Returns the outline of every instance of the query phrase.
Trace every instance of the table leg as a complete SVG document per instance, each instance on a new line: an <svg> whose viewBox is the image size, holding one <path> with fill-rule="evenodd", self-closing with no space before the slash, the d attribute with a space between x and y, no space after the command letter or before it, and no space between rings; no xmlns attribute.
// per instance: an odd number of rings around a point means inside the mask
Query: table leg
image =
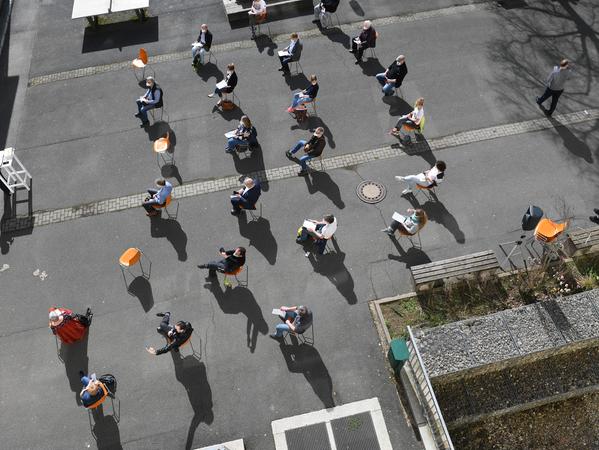
<svg viewBox="0 0 599 450"><path fill-rule="evenodd" d="M136 9L136 13L140 21L141 22L145 21L146 17L145 14L145 10L141 8L140 9Z"/></svg>

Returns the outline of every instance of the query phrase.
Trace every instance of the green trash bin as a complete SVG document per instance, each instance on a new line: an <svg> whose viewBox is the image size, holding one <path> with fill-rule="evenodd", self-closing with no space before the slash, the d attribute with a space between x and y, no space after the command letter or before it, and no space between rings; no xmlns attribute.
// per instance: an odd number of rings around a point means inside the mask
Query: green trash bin
<svg viewBox="0 0 599 450"><path fill-rule="evenodd" d="M407 346L406 339L401 338L391 340L390 347L388 353L388 358L389 362L395 371L399 371L402 367L404 363L408 360L409 356L409 351Z"/></svg>

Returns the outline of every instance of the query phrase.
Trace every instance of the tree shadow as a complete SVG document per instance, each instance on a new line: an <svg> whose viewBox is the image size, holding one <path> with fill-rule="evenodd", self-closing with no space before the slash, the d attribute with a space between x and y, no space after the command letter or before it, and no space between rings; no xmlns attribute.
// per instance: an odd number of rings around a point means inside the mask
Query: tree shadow
<svg viewBox="0 0 599 450"><path fill-rule="evenodd" d="M151 235L154 238L161 238L165 237L173 247L177 253L179 261L187 261L187 255L186 247L187 243L187 236L178 221L174 219L164 219L160 216L150 217Z"/></svg>
<svg viewBox="0 0 599 450"><path fill-rule="evenodd" d="M548 118L562 139L564 145L571 154L579 158L583 159L588 163L593 164L593 159L592 152L587 144L575 136L569 129L560 122L552 117Z"/></svg>
<svg viewBox="0 0 599 450"><path fill-rule="evenodd" d="M116 418L112 415L103 415L103 405L101 405L91 412L94 420L94 424L92 428L92 434L95 438L98 450L122 450L119 427Z"/></svg>
<svg viewBox="0 0 599 450"><path fill-rule="evenodd" d="M88 356L88 346L89 328L83 339L72 344L67 344L61 343L59 351L59 357L64 363L67 377L69 381L70 388L75 394L77 405L82 406L81 399L79 395L83 387L81 381L81 377L78 371L82 371L87 374L89 361Z"/></svg>
<svg viewBox="0 0 599 450"><path fill-rule="evenodd" d="M214 419L213 410L212 393L210 385L207 378L207 374L205 364L198 359L195 355L190 355L183 357L180 352L171 352L170 353L173 359L176 379L183 385L186 390L194 415L190 423L188 431L185 449L191 450L195 433L199 425L203 422L210 426Z"/></svg>
<svg viewBox="0 0 599 450"><path fill-rule="evenodd" d="M380 62L377 57L369 57L364 61L359 64L359 65L364 75L374 77L376 74L384 72L386 69ZM364 53L366 56L366 52L371 52L367 48Z"/></svg>
<svg viewBox="0 0 599 450"><path fill-rule="evenodd" d="M333 397L333 384L331 376L318 351L313 346L305 344L297 345L287 345L283 340L280 345L280 349L283 355L289 371L292 373L302 373L312 388L315 393L326 408L331 408L335 406L335 401Z"/></svg>
<svg viewBox="0 0 599 450"><path fill-rule="evenodd" d="M261 34L256 37L254 41L259 52L259 53L263 53L267 49L267 55L272 56L275 54L274 50L278 48L278 45L271 39L269 35Z"/></svg>
<svg viewBox="0 0 599 450"><path fill-rule="evenodd" d="M241 313L245 315L247 319L246 326L246 343L251 353L254 353L257 342L258 334L266 335L268 332L268 325L264 318L260 307L251 291L245 287L237 286L233 289L227 288L224 292L219 282L214 282L204 285L211 291L224 314L237 314Z"/></svg>
<svg viewBox="0 0 599 450"><path fill-rule="evenodd" d="M404 250L397 238L394 236L390 237L390 239L398 251L399 255L388 254L388 259L397 261L405 263L406 268L408 268L419 265L424 264L431 262L431 260L425 252L421 249L414 246L413 245L406 250Z"/></svg>
<svg viewBox="0 0 599 450"><path fill-rule="evenodd" d="M127 292L131 295L137 297L144 310L146 313L151 310L154 304L152 289L151 285L148 279L143 276L138 276L128 285Z"/></svg>
<svg viewBox="0 0 599 450"><path fill-rule="evenodd" d="M456 241L461 244L465 243L465 236L460 228L458 223L454 216L447 210L443 203L436 201L427 200L424 204L420 205L416 197L412 195L406 197L415 208L421 208L425 210L430 221L436 222L444 226L454 237Z"/></svg>
<svg viewBox="0 0 599 450"><path fill-rule="evenodd" d="M312 265L315 272L327 277L349 304L357 304L357 297L354 291L354 281L350 273L344 263L345 258L345 254L341 251L336 239L332 237L331 241L334 250L324 254L316 256L312 252L309 256L308 259Z"/></svg>
<svg viewBox="0 0 599 450"><path fill-rule="evenodd" d="M330 199L337 208L344 209L345 205L341 197L341 193L339 187L326 172L312 170L309 174L303 177L308 189L308 191L311 195L317 192L321 192Z"/></svg>
<svg viewBox="0 0 599 450"><path fill-rule="evenodd" d="M286 83L292 91L305 89L308 84L309 86L309 81L305 74L301 72L297 74L291 74L284 71L284 79ZM291 105L291 100L290 103Z"/></svg>
<svg viewBox="0 0 599 450"><path fill-rule="evenodd" d="M255 220L248 221L249 212L244 211L237 215L240 235L249 240L249 246L253 246L257 250L263 255L270 265L275 265L277 257L278 244L271 230L269 221L263 217L259 217Z"/></svg>
<svg viewBox="0 0 599 450"><path fill-rule="evenodd" d="M224 75L222 71L218 67L217 65L211 62L208 62L196 70L196 74L206 83L210 78L214 77L216 80L220 80L224 79Z"/></svg>

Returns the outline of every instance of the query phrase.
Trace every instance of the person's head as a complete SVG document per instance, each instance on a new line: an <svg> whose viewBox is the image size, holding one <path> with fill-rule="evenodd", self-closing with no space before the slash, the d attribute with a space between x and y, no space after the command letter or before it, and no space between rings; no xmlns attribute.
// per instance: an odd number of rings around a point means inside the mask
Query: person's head
<svg viewBox="0 0 599 450"><path fill-rule="evenodd" d="M440 172L444 172L446 169L446 163L443 161L440 160L436 162L435 166Z"/></svg>
<svg viewBox="0 0 599 450"><path fill-rule="evenodd" d="M255 184L253 179L249 177L246 177L244 180L243 184L248 188L250 188L254 186L254 184Z"/></svg>
<svg viewBox="0 0 599 450"><path fill-rule="evenodd" d="M234 72L235 71L235 67L233 63L231 63L227 65L227 72L230 73Z"/></svg>
<svg viewBox="0 0 599 450"><path fill-rule="evenodd" d="M372 24L370 20L365 20L363 23L363 30L369 30L367 29L371 28Z"/></svg>
<svg viewBox="0 0 599 450"><path fill-rule="evenodd" d="M323 220L329 224L331 224L333 223L335 219L334 215L330 214L323 216Z"/></svg>
<svg viewBox="0 0 599 450"><path fill-rule="evenodd" d="M245 256L246 250L244 247L237 247L235 250L234 254L239 257Z"/></svg>
<svg viewBox="0 0 599 450"><path fill-rule="evenodd" d="M307 314L308 310L306 306L300 305L297 309L297 313L301 316L305 316Z"/></svg>
<svg viewBox="0 0 599 450"><path fill-rule="evenodd" d="M166 182L166 180L161 178L157 179L155 181L156 186L161 187L165 186Z"/></svg>
<svg viewBox="0 0 599 450"><path fill-rule="evenodd" d="M154 79L152 76L148 76L146 79L146 85L149 89L150 88L155 84L155 80Z"/></svg>
<svg viewBox="0 0 599 450"><path fill-rule="evenodd" d="M187 323L183 321L180 321L176 323L175 328L178 333L185 333L187 330Z"/></svg>
<svg viewBox="0 0 599 450"><path fill-rule="evenodd" d="M314 132L314 135L320 138L321 137L324 135L324 131L325 131L323 127L317 127Z"/></svg>
<svg viewBox="0 0 599 450"><path fill-rule="evenodd" d="M247 115L243 115L240 120L244 127L249 128L251 128L252 125L250 120L248 116Z"/></svg>
<svg viewBox="0 0 599 450"><path fill-rule="evenodd" d="M560 62L560 68L564 69L568 67L570 62L569 61L568 59L562 59Z"/></svg>
<svg viewBox="0 0 599 450"><path fill-rule="evenodd" d="M60 323L63 319L63 317L59 309L54 309L50 311L49 316L49 320L52 324L56 324Z"/></svg>
<svg viewBox="0 0 599 450"><path fill-rule="evenodd" d="M299 39L298 34L294 32L295 33L292 33L290 37L291 37L291 40L296 41Z"/></svg>
<svg viewBox="0 0 599 450"><path fill-rule="evenodd" d="M412 218L412 220L418 224L418 229L420 229L425 225L427 221L427 217L426 212L422 209L416 209L413 214L411 218Z"/></svg>
<svg viewBox="0 0 599 450"><path fill-rule="evenodd" d="M311 74L313 75L310 75L310 81L312 85L317 84L317 78L315 74Z"/></svg>
<svg viewBox="0 0 599 450"><path fill-rule="evenodd" d="M201 31L203 32L207 32L208 30L208 28L207 23L206 25L205 23L201 25Z"/></svg>
<svg viewBox="0 0 599 450"><path fill-rule="evenodd" d="M421 96L421 98L418 98L415 103L415 107L419 108L423 108L424 104L424 100Z"/></svg>
<svg viewBox="0 0 599 450"><path fill-rule="evenodd" d="M401 55L397 56L396 60L397 64L403 64L405 61L405 57L404 55Z"/></svg>

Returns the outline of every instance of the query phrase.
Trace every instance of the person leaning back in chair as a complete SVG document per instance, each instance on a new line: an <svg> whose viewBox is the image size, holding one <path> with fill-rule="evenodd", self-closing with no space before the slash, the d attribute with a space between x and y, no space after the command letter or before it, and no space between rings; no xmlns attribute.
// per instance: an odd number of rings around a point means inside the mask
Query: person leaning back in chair
<svg viewBox="0 0 599 450"><path fill-rule="evenodd" d="M419 186L426 188L433 188L443 181L446 168L446 164L444 161L438 160L432 168L416 175L399 176L395 176L396 181L404 181L407 185L407 188L402 191L402 195L408 194L410 193Z"/></svg>
<svg viewBox="0 0 599 450"><path fill-rule="evenodd" d="M285 332L291 332L297 334L302 334L311 326L313 319L312 312L305 306L301 305L299 306L282 306L278 309L285 313L284 316L279 316L284 323L276 325L276 332L270 335L270 337L276 340L281 340Z"/></svg>
<svg viewBox="0 0 599 450"><path fill-rule="evenodd" d="M142 120L141 128L147 126L149 123L147 112L152 109L157 108L161 108L163 105L163 92L159 85L155 82L154 77L150 76L146 78L146 85L147 89L143 96L136 101L138 112L134 115Z"/></svg>
<svg viewBox="0 0 599 450"><path fill-rule="evenodd" d="M201 31L198 37L197 41L192 44L192 67L197 69L199 66L204 64L205 54L210 51L213 36L209 30L207 24L201 24Z"/></svg>
<svg viewBox="0 0 599 450"><path fill-rule="evenodd" d="M173 188L172 184L164 179L157 179L154 184L160 189L148 189L147 191L150 196L146 197L142 205L147 212L146 215L151 217L161 214L154 206L165 206L168 198L171 193Z"/></svg>
<svg viewBox="0 0 599 450"><path fill-rule="evenodd" d="M200 269L209 269L208 278L215 278L217 271L224 273L232 273L234 272L245 264L245 259L246 249L243 247L238 247L233 250L226 251L222 246L218 251L223 258L217 261L212 261L206 264L203 264L196 266Z"/></svg>
<svg viewBox="0 0 599 450"><path fill-rule="evenodd" d="M414 108L411 112L407 114L400 117L394 128L389 133L393 135L399 137L401 143L404 144L409 143L402 140L400 132L403 126L408 126L420 131L423 117L424 117L424 98L418 98L415 103Z"/></svg>
<svg viewBox="0 0 599 450"><path fill-rule="evenodd" d="M427 221L427 217L426 212L422 209L407 209L408 216L404 216L396 212L393 213L391 224L386 228L381 231L391 236L393 236L395 232L399 230L400 234L412 236L418 233L425 225Z"/></svg>
<svg viewBox="0 0 599 450"><path fill-rule="evenodd" d="M177 322L175 326L169 324L171 314L169 311L164 313L157 313L156 315L162 318L160 326L156 329L158 333L163 335L167 340L167 345L157 350L152 347L147 347L146 350L153 355L160 355L172 351L179 352L179 347L189 340L193 331L192 325L188 322L182 321Z"/></svg>

